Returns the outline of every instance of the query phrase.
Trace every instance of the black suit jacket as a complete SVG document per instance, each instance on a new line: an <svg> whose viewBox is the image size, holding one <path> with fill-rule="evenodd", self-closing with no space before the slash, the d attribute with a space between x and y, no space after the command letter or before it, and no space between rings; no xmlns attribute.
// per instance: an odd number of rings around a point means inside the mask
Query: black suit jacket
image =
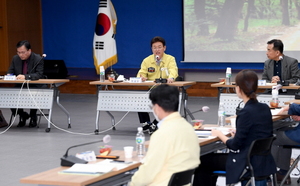
<svg viewBox="0 0 300 186"><path fill-rule="evenodd" d="M282 60L281 63L282 68L281 71L281 80L284 80L289 82L290 83L296 83L297 81L300 77L300 73L298 65L298 61L295 59L284 55ZM269 59L265 61L264 66L264 70L262 75L262 79L265 80L267 80L267 82L271 82L272 78L274 75L274 65L275 61Z"/></svg>
<svg viewBox="0 0 300 186"><path fill-rule="evenodd" d="M233 183L237 183L244 170L246 166L246 159L249 148L252 142L257 139L264 138L272 136L273 132L273 124L272 117L269 106L263 103L260 103L253 100L249 100L245 105L245 107L238 113L236 121L236 133L234 138L227 140L226 144L230 151L227 158L226 167L226 183L229 184ZM276 165L272 155L262 157L254 157L251 161L254 168L254 172L256 176L263 176L268 175L276 171Z"/></svg>
<svg viewBox="0 0 300 186"><path fill-rule="evenodd" d="M21 74L25 75L25 79L28 80L37 80L43 78L44 64L44 62L41 56L32 52L31 53L30 59L28 62L28 72L27 74L23 74L23 63L20 57L17 55L14 56L11 63L9 68L7 74L13 74L17 76L17 75Z"/></svg>

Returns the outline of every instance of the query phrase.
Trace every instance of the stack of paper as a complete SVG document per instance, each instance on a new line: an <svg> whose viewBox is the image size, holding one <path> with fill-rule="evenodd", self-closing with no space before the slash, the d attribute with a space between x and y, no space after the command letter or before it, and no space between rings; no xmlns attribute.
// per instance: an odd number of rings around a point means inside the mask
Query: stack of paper
<svg viewBox="0 0 300 186"><path fill-rule="evenodd" d="M68 169L61 171L61 173L65 173L82 174L88 174L92 175L99 174L103 174L112 171L112 169L116 166L112 164L111 165L109 164L101 165L103 164L74 164L73 166Z"/></svg>

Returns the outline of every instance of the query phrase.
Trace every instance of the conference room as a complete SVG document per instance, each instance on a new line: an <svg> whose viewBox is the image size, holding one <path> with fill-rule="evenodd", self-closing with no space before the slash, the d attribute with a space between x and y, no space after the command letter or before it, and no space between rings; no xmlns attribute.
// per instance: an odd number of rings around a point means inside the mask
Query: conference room
<svg viewBox="0 0 300 186"><path fill-rule="evenodd" d="M6 75L12 59L16 52L17 41L26 40L30 41L33 53L47 55L44 59L44 71L48 78L41 82L49 85L45 92L37 91L43 97L50 97L46 106L40 106L37 115L41 117L37 127L29 128L28 121L24 127L17 127L20 118L13 119L9 106L1 106L2 114L7 122L14 121L11 126L0 128L3 145L0 176L2 185L35 185L41 183L21 183L22 179L60 167L61 158L71 146L102 140L105 135L109 134L112 140L107 144L112 146L111 156L114 151L122 151L124 146L136 146L135 139L138 127L143 127L136 112L148 112L152 122L155 118L149 106L149 99L141 108L135 109L120 108L108 110L105 106L112 105L112 101L102 105L104 96L115 96L119 98L133 92L141 92L145 99L149 88L156 83L145 82L142 86L121 82L115 83L106 81L106 85L100 82L100 63L95 63L94 57L96 45L95 38L97 32L101 32L99 8L110 1L95 0L83 1L35 0L20 2L16 0L2 0L0 4L0 58L1 62L0 69L2 76ZM115 57L102 65L106 68L106 79L108 74L120 75L129 80L137 76L143 60L154 52L150 42L153 37L160 36L166 40L165 53L171 55L175 58L179 76L183 78L183 82L175 81L173 85L178 86L180 91L180 113L190 124L194 119L204 120L204 124L218 124L219 101L225 102L226 115L235 115L235 111L241 101L235 94L235 84L221 84L226 77L226 69L231 69L231 82L235 81L236 74L244 69L250 69L256 72L259 79L263 77L264 63L267 59L267 42L273 39L282 39L284 46L284 55L298 59L299 47L294 39L298 22L295 13L295 4L289 1L290 23L282 25L282 11L277 11L278 15L271 19L265 17L259 18L252 14L247 17L247 3L228 5L226 0L210 1L181 0L149 1L121 1L111 0L115 11L112 17L111 30L106 32L115 43ZM222 13L221 5L228 6L231 13L233 7L241 12L236 26L228 24L218 27L223 20L215 20L214 13ZM102 142L69 149L69 155L93 150L98 156ZM284 106L285 103L295 99L295 95L279 94L279 106ZM13 89L16 82L8 82L8 80L0 80L0 91L3 95L3 89ZM272 94L260 95L262 102L269 104ZM297 185L297 172L292 172L291 177L292 185ZM269 84L258 88L260 94L273 86ZM274 6L265 6L278 10L283 6L277 0ZM201 147L201 153L210 150L218 150L207 147ZM224 177L220 177L217 185L224 185L225 181ZM202 106L209 106L209 112L202 112ZM299 89L295 86L286 86L282 89ZM292 157L298 156L299 151L293 150ZM248 31L244 24L247 18L249 20ZM145 132L146 142L152 136ZM105 47L109 46L109 42L99 43ZM13 99L19 100L18 90ZM8 99L1 96L1 104ZM23 107L28 113L31 106ZM30 91L24 86L23 93ZM108 92L117 91L116 96ZM236 28L230 31L226 26ZM276 124L286 122L285 118ZM137 98L124 98L133 101ZM220 33L221 29L229 32ZM232 121L228 117L227 124ZM260 7L256 2L253 6ZM203 22L203 16L208 19ZM236 16L232 14L224 17ZM39 83L33 81L25 83ZM25 99L32 99L30 95Z"/></svg>

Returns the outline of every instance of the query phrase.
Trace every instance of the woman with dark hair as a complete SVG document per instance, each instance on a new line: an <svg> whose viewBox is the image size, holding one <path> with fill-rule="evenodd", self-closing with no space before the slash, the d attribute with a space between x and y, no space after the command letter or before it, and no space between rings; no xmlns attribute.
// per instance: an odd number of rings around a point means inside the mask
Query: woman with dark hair
<svg viewBox="0 0 300 186"><path fill-rule="evenodd" d="M237 75L235 79L236 85L235 89L238 97L242 99L245 105L243 109L238 114L236 120L236 130L231 130L231 138L224 135L221 130L215 129L212 130L212 135L220 138L226 145L229 150L229 153L213 153L201 156L201 164L196 170L194 178L194 185L203 185L207 186L216 185L217 176L213 176L213 171L218 170L226 170L226 184L233 184L239 182L241 176L246 166L246 159L249 148L252 142L257 139L264 138L272 136L273 132L272 116L268 105L257 102L256 94L258 79L257 75L254 71L248 70L242 70ZM257 157L252 162L254 169L255 176L265 176L276 172L276 166L273 157L271 155L264 157ZM256 181L256 186L266 185L266 180ZM247 180L242 182L242 186L246 184ZM244 176L247 177L249 174Z"/></svg>

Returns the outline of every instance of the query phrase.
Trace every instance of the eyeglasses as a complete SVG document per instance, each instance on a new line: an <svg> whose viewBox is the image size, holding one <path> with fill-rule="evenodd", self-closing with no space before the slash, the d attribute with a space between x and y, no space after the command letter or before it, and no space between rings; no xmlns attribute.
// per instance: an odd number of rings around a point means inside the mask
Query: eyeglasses
<svg viewBox="0 0 300 186"><path fill-rule="evenodd" d="M162 47L152 47L152 50L162 50L164 48Z"/></svg>
<svg viewBox="0 0 300 186"><path fill-rule="evenodd" d="M17 51L18 56L19 55L22 55L28 52L29 51L23 51L21 52Z"/></svg>
<svg viewBox="0 0 300 186"><path fill-rule="evenodd" d="M148 105L151 110L152 110L154 105L150 104Z"/></svg>

